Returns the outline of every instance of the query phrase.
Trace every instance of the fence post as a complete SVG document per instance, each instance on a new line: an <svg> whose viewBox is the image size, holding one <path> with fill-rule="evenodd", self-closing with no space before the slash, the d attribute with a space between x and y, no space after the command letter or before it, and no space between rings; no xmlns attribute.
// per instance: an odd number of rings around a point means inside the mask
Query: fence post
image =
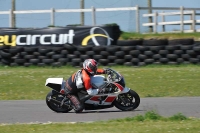
<svg viewBox="0 0 200 133"><path fill-rule="evenodd" d="M163 23L162 28L162 32L165 32L165 25ZM162 22L165 22L165 15L162 15ZM164 10L163 13L165 13Z"/></svg>
<svg viewBox="0 0 200 133"><path fill-rule="evenodd" d="M136 7L136 32L139 33L140 33L140 21L139 8L137 4Z"/></svg>
<svg viewBox="0 0 200 133"><path fill-rule="evenodd" d="M12 20L13 16L13 15L12 11L13 13L12 9L10 9L9 16L9 27L11 28L13 28L12 25L13 18Z"/></svg>
<svg viewBox="0 0 200 133"><path fill-rule="evenodd" d="M53 8L51 8L51 26L55 26L55 9Z"/></svg>
<svg viewBox="0 0 200 133"><path fill-rule="evenodd" d="M152 0L147 0L148 2L148 13L151 14L152 14ZM152 16L149 16L148 20L149 18L149 23L152 23L152 18L153 20ZM151 26L149 26L149 32L153 32L153 27Z"/></svg>
<svg viewBox="0 0 200 133"><path fill-rule="evenodd" d="M157 33L157 19L158 13L156 11L154 14L154 33Z"/></svg>
<svg viewBox="0 0 200 133"><path fill-rule="evenodd" d="M92 23L94 27L96 24L96 12L94 7L92 5Z"/></svg>
<svg viewBox="0 0 200 133"><path fill-rule="evenodd" d="M195 18L196 11L194 10L192 10L191 19L192 20L191 29L193 32L196 32L196 26L195 28L196 24L196 16Z"/></svg>
<svg viewBox="0 0 200 133"><path fill-rule="evenodd" d="M12 13L12 26L10 27L15 28L16 26L16 16L14 12L16 9L16 4L15 0L12 0L12 7L11 5L12 9L11 7Z"/></svg>
<svg viewBox="0 0 200 133"><path fill-rule="evenodd" d="M183 11L184 9L182 5L180 8L180 21L181 19L180 30L182 32L184 32L184 18Z"/></svg>

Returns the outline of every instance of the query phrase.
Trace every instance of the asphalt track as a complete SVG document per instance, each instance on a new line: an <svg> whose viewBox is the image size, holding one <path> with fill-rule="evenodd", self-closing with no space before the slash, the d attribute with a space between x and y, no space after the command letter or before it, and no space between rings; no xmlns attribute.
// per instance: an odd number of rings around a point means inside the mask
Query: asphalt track
<svg viewBox="0 0 200 133"><path fill-rule="evenodd" d="M168 117L178 113L182 113L184 115L188 117L193 117L200 118L200 97L171 97L167 98L141 98L141 104L136 110L123 112L114 107L112 108L95 111L91 110L92 111L84 111L83 113L77 114L72 111L68 113L56 113L50 110L46 105L45 101L39 100L30 100L0 101L0 124L26 123L38 123L61 122L89 122L94 121L107 120L119 118L131 117L140 114L142 115L149 111L154 111L163 116Z"/></svg>

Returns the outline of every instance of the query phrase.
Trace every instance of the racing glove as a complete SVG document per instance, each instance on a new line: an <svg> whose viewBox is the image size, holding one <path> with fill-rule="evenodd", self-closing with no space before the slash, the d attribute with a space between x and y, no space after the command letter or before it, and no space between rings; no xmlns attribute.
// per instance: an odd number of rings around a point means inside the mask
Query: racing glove
<svg viewBox="0 0 200 133"><path fill-rule="evenodd" d="M103 69L105 74L110 74L110 69L109 68L105 68Z"/></svg>
<svg viewBox="0 0 200 133"><path fill-rule="evenodd" d="M98 89L98 94L101 94L105 93L106 89L105 91L105 88L102 88Z"/></svg>

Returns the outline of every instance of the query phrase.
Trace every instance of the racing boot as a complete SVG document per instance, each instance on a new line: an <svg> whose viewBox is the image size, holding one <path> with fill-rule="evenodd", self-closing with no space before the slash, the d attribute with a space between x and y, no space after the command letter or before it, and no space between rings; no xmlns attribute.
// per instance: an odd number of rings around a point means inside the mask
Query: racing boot
<svg viewBox="0 0 200 133"><path fill-rule="evenodd" d="M84 108L84 104L79 100L79 98L73 95L69 95L69 93L67 97L70 99L70 100L73 106L76 113L81 113L82 112Z"/></svg>

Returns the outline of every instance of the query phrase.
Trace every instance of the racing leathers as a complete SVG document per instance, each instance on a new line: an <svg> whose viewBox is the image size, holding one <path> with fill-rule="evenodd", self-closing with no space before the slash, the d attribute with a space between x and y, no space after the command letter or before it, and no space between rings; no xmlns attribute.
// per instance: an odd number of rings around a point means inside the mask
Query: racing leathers
<svg viewBox="0 0 200 133"><path fill-rule="evenodd" d="M84 108L84 104L85 100L80 100L80 98L76 95L79 91L84 90L86 90L88 94L88 96L95 95L99 93L99 88L94 88L91 84L91 76L86 70L82 69L80 70L79 70L73 74L72 75L69 79L66 80L65 89L65 91L69 94L73 94L71 95L70 96L70 101L73 103L75 111L78 113L78 112L82 112L82 111ZM107 72L103 69L97 69L96 75L97 74L104 74Z"/></svg>

